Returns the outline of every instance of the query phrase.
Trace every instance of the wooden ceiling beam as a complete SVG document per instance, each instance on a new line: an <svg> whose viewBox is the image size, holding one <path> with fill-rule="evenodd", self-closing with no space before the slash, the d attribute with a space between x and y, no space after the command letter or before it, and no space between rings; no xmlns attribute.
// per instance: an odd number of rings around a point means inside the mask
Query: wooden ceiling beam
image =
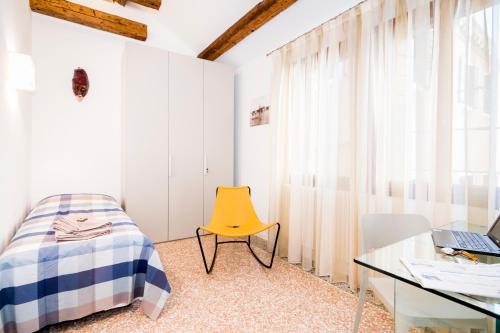
<svg viewBox="0 0 500 333"><path fill-rule="evenodd" d="M159 10L160 6L161 8L162 0L113 0L113 2L116 2L123 6L125 6L127 2L133 2L140 5L154 9Z"/></svg>
<svg viewBox="0 0 500 333"><path fill-rule="evenodd" d="M220 36L198 55L199 58L210 60L215 60L230 49L236 45L242 40L265 24L273 18L289 7L294 4L297 0L263 0L255 6Z"/></svg>
<svg viewBox="0 0 500 333"><path fill-rule="evenodd" d="M83 25L89 27L113 33L124 36L143 41L147 40L147 26L141 23L100 11L64 0L30 0L30 6L32 11Z"/></svg>
<svg viewBox="0 0 500 333"><path fill-rule="evenodd" d="M140 5L154 9L159 10L161 6L162 2L162 0L127 0L133 2Z"/></svg>
<svg viewBox="0 0 500 333"><path fill-rule="evenodd" d="M113 2L115 2L121 5L121 6L125 6L127 2L127 0L113 0Z"/></svg>

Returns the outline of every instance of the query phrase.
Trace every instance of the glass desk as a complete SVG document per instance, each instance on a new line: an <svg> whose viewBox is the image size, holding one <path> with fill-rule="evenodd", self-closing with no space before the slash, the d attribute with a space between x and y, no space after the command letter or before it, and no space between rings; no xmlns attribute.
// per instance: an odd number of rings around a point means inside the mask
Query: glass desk
<svg viewBox="0 0 500 333"><path fill-rule="evenodd" d="M442 309L458 308L460 310L452 312L452 318L458 319L462 310L480 323L488 322L486 330L483 326L483 331L500 333L500 298L488 298L477 296L470 296L457 293L422 288L410 274L400 261L400 257L418 258L447 261L455 261L457 257L450 257L443 254L435 247L432 239L431 231L372 251L354 259L355 263L394 279L394 315L396 332L407 332L407 328L398 317L404 317L403 313L415 300L408 295L415 292L422 294L427 298L425 301L431 304L429 308ZM478 232L483 234L487 233L487 228L458 221L442 227L444 229ZM480 262L490 264L500 264L500 257L478 255ZM456 323L465 320L450 320L449 325L440 327L458 327ZM430 309L427 314L429 318L440 317L440 315L434 315ZM468 260L457 259L462 263ZM475 326L473 328L480 328Z"/></svg>

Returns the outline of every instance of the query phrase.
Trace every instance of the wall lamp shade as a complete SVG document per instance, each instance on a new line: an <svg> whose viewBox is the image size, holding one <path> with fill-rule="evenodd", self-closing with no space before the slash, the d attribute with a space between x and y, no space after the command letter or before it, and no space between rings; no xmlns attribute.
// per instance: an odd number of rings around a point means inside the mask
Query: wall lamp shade
<svg viewBox="0 0 500 333"><path fill-rule="evenodd" d="M9 52L7 60L7 83L12 87L16 89L28 91L32 92L35 91L35 67L31 56L30 55L14 52Z"/></svg>

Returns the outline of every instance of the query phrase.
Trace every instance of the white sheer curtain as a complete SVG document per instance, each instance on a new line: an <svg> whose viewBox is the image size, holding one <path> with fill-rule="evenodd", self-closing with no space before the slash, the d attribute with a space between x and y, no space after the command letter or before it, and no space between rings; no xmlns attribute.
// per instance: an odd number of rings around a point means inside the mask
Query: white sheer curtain
<svg viewBox="0 0 500 333"><path fill-rule="evenodd" d="M362 215L369 212L415 212L426 215L434 225L443 225L455 219L466 219L478 223L491 223L498 213L497 181L500 175L497 132L500 122L497 116L498 94L498 7L493 1L479 0L438 1L420 0L369 0L271 54L274 66L271 111L274 154L270 216L284 224L278 252L292 263L301 263L303 268L336 281L348 281L354 287L356 274L352 258L358 254L358 226Z"/></svg>

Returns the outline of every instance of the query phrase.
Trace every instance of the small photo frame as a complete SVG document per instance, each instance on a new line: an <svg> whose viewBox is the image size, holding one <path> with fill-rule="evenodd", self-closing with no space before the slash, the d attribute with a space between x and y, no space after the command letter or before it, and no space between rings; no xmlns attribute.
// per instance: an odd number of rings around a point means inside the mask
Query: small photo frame
<svg viewBox="0 0 500 333"><path fill-rule="evenodd" d="M250 125L251 127L269 124L269 113L270 107L268 102L268 98L264 97L258 99L254 101L254 104L253 111L250 112Z"/></svg>

